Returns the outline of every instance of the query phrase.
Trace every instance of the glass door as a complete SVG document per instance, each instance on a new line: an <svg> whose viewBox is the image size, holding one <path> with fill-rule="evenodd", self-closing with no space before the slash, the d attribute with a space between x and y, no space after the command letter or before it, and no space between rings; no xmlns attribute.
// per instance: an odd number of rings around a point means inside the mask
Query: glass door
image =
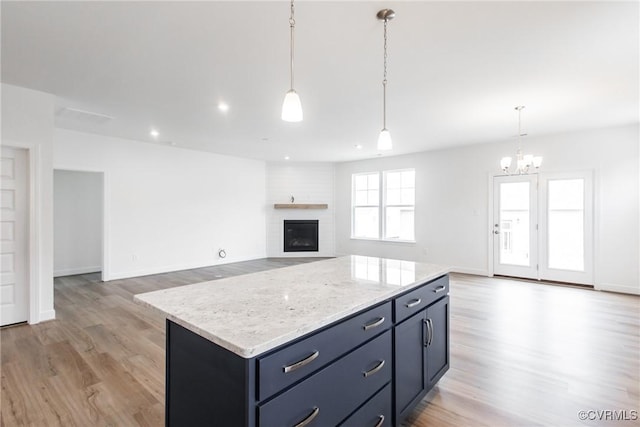
<svg viewBox="0 0 640 427"><path fill-rule="evenodd" d="M527 278L538 278L537 267L538 244L537 237L537 175L520 175L516 176L502 176L494 177L494 206L493 224L494 274Z"/></svg>
<svg viewBox="0 0 640 427"><path fill-rule="evenodd" d="M504 176L494 177L493 186L493 273L499 275L593 285L593 204L592 173L587 172L532 175Z"/></svg>
<svg viewBox="0 0 640 427"><path fill-rule="evenodd" d="M541 177L540 205L541 255L540 278L542 279L593 285L592 262L593 235L592 180L591 172L565 174L546 174Z"/></svg>

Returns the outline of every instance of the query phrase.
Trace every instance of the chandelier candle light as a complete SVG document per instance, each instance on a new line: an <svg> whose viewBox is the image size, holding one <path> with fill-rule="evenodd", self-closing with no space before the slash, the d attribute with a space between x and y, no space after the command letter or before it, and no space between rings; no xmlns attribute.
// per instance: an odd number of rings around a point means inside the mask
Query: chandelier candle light
<svg viewBox="0 0 640 427"><path fill-rule="evenodd" d="M527 174L532 166L533 166L537 172L543 161L543 156L534 156L530 154L522 155L521 142L521 137L527 135L522 133L521 128L521 113L525 106L518 106L514 109L518 111L518 132L517 136L518 144L518 149L516 155L516 170L511 174L509 170L512 162L512 157L503 157L500 163L502 171L507 175L512 174L514 175Z"/></svg>
<svg viewBox="0 0 640 427"><path fill-rule="evenodd" d="M290 90L286 93L282 108L282 112L281 117L283 121L292 122L299 122L303 120L303 115L300 97L294 89L294 40L295 20L294 16L295 12L294 7L294 1L291 0L290 9L290 16L289 20L290 28Z"/></svg>
<svg viewBox="0 0 640 427"><path fill-rule="evenodd" d="M390 9L382 9L377 14L377 18L384 21L384 57L383 88L383 127L379 135L377 145L378 150L388 150L392 149L392 141L390 133L386 126L386 97L387 75L387 22L395 17L395 12Z"/></svg>

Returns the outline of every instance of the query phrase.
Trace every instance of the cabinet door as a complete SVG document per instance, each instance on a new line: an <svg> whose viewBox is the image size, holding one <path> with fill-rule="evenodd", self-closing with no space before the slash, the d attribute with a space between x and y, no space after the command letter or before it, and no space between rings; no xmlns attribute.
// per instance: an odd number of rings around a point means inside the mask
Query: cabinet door
<svg viewBox="0 0 640 427"><path fill-rule="evenodd" d="M414 406L426 393L425 356L426 321L425 310L422 310L395 327L395 359L396 421L396 425L412 410Z"/></svg>
<svg viewBox="0 0 640 427"><path fill-rule="evenodd" d="M429 306L426 310L427 331L426 371L427 375L426 380L427 383L426 388L427 391L433 387L436 383L449 368L449 298L448 296Z"/></svg>

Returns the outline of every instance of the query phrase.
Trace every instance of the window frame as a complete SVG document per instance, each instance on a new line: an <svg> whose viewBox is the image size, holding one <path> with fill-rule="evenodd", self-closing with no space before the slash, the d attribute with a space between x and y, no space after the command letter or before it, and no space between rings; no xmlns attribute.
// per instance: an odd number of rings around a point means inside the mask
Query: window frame
<svg viewBox="0 0 640 427"><path fill-rule="evenodd" d="M415 236L415 214L416 210L415 195L415 168L404 168L400 169L395 169L354 173L352 175L351 202L351 240L364 240L397 243L405 243L412 244L416 243ZM387 173L393 173L404 172L407 171L414 171L413 204L399 204L387 205ZM412 207L414 212L413 229L413 239L409 239L389 238L385 237L387 224L386 214L389 207L393 208ZM355 236L356 217L355 216L356 208L364 208L363 207L378 208L378 228L377 237ZM377 175L378 181L378 203L374 205L367 204L363 205L356 204L356 177L364 175Z"/></svg>

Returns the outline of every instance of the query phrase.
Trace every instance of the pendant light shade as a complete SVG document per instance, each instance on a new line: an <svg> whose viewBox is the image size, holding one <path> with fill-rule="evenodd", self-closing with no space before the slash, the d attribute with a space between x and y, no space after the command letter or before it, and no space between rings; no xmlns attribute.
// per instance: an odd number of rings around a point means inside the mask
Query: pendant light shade
<svg viewBox="0 0 640 427"><path fill-rule="evenodd" d="M377 143L377 149L380 150L391 150L392 148L392 141L390 133L388 129L382 129L379 135Z"/></svg>
<svg viewBox="0 0 640 427"><path fill-rule="evenodd" d="M281 117L283 121L292 122L299 122L303 120L303 115L300 97L293 88L286 93L282 107L282 113Z"/></svg>
<svg viewBox="0 0 640 427"><path fill-rule="evenodd" d="M383 126L378 138L377 147L378 150L392 150L392 141L390 133L386 126L386 99L387 77L387 22L395 17L395 12L390 9L382 9L376 15L378 19L384 21L384 69L382 85L383 83Z"/></svg>
<svg viewBox="0 0 640 427"><path fill-rule="evenodd" d="M283 121L292 122L299 122L303 120L303 116L302 107L299 95L297 93L294 89L294 44L295 16L294 1L291 0L290 7L290 16L289 20L290 28L290 89L286 94L283 103L281 117Z"/></svg>

